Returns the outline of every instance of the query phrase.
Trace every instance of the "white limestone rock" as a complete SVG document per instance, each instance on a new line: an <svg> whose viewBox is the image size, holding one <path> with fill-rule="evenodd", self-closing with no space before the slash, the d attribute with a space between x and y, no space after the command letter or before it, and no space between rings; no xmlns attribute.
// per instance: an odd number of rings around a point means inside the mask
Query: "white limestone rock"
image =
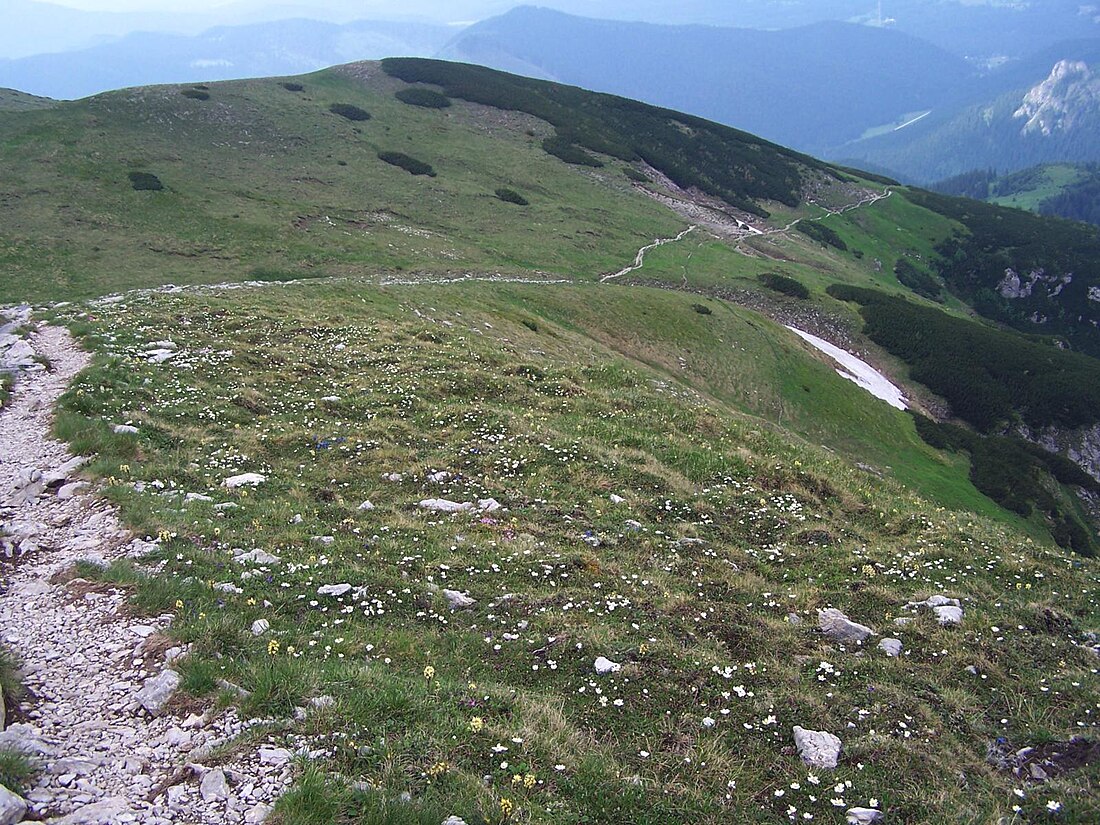
<svg viewBox="0 0 1100 825"><path fill-rule="evenodd" d="M261 473L245 473L229 477L222 482L227 489L235 489L244 486L256 486L266 481L266 477Z"/></svg>
<svg viewBox="0 0 1100 825"><path fill-rule="evenodd" d="M812 768L822 770L836 768L842 745L841 739L829 732L808 730L798 726L793 726L793 733L796 746L803 763Z"/></svg>
<svg viewBox="0 0 1100 825"><path fill-rule="evenodd" d="M157 676L147 680L137 693L136 698L142 707L149 713L155 716L161 713L180 685L181 677L177 672L169 669L163 671Z"/></svg>
<svg viewBox="0 0 1100 825"><path fill-rule="evenodd" d="M28 806L25 800L2 785L0 785L0 825L13 825L22 821Z"/></svg>
<svg viewBox="0 0 1100 825"><path fill-rule="evenodd" d="M621 664L616 663L600 655L594 662L594 668L597 674L602 675L606 675L612 673L619 672L622 668Z"/></svg>
<svg viewBox="0 0 1100 825"><path fill-rule="evenodd" d="M874 630L867 626L853 622L840 610L833 608L818 610L818 623L819 629L833 640L842 643L858 643L875 634Z"/></svg>

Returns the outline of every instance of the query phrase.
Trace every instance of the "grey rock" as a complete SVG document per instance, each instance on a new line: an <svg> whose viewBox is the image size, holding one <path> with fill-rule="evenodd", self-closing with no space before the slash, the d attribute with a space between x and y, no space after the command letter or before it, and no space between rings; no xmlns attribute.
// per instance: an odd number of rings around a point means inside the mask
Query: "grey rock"
<svg viewBox="0 0 1100 825"><path fill-rule="evenodd" d="M2 785L0 785L0 825L13 825L22 821L28 806L25 800Z"/></svg>
<svg viewBox="0 0 1100 825"><path fill-rule="evenodd" d="M425 499L420 501L418 505L420 508L436 512L451 513L463 512L473 510L475 505L470 502L456 502L445 499Z"/></svg>
<svg viewBox="0 0 1100 825"><path fill-rule="evenodd" d="M849 825L870 825L883 821L885 815L880 811L875 809L859 807L854 807L847 810L846 820Z"/></svg>
<svg viewBox="0 0 1100 825"><path fill-rule="evenodd" d="M228 799L230 795L230 789L224 772L221 768L205 772L200 783L200 794L205 802L210 802Z"/></svg>
<svg viewBox="0 0 1100 825"><path fill-rule="evenodd" d="M440 825L467 825L466 821L455 815L451 815L444 820Z"/></svg>
<svg viewBox="0 0 1100 825"><path fill-rule="evenodd" d="M803 763L812 768L819 769L835 769L842 746L841 740L833 734L823 731L814 731L805 729L799 726L793 726L793 733L796 746Z"/></svg>
<svg viewBox="0 0 1100 825"><path fill-rule="evenodd" d="M251 626L251 632L253 636L260 636L267 632L270 628L270 621L261 618L254 621Z"/></svg>
<svg viewBox="0 0 1100 825"><path fill-rule="evenodd" d="M621 665L610 660L605 657L601 656L594 661L594 668L597 674L602 675L617 672L621 670Z"/></svg>
<svg viewBox="0 0 1100 825"><path fill-rule="evenodd" d="M57 498L61 500L71 499L82 490L90 486L87 482L79 481L65 484L57 490Z"/></svg>
<svg viewBox="0 0 1100 825"><path fill-rule="evenodd" d="M223 483L226 488L231 489L235 489L244 486L256 486L266 481L266 477L258 473L243 473L225 479Z"/></svg>
<svg viewBox="0 0 1100 825"><path fill-rule="evenodd" d="M150 714L157 715L161 713L178 688L181 680L180 675L174 670L164 670L161 674L146 681L141 689L137 692L136 697L141 706Z"/></svg>
<svg viewBox="0 0 1100 825"><path fill-rule="evenodd" d="M363 511L370 511L375 509L373 504L368 500L363 502L359 505L358 510Z"/></svg>
<svg viewBox="0 0 1100 825"><path fill-rule="evenodd" d="M803 620L798 614L794 613L789 613L786 617L786 621L793 626L797 626L801 625Z"/></svg>
<svg viewBox="0 0 1100 825"><path fill-rule="evenodd" d="M115 434L136 434L139 432L138 428L131 425L114 425L112 429Z"/></svg>
<svg viewBox="0 0 1100 825"><path fill-rule="evenodd" d="M282 559L278 556L259 549L254 550L235 556L234 561L241 563L249 562L261 565L270 565L279 563Z"/></svg>
<svg viewBox="0 0 1100 825"><path fill-rule="evenodd" d="M258 756L260 764L281 767L291 760L292 756L290 751L282 747L261 746L258 750Z"/></svg>
<svg viewBox="0 0 1100 825"><path fill-rule="evenodd" d="M51 757L55 750L43 740L38 730L30 725L23 723L15 723L7 727L4 731L0 732L0 749L10 749L34 756Z"/></svg>
<svg viewBox="0 0 1100 825"><path fill-rule="evenodd" d="M248 825L261 825L267 818L271 812L272 807L264 803L258 803L247 811L244 816L244 822Z"/></svg>
<svg viewBox="0 0 1100 825"><path fill-rule="evenodd" d="M452 611L471 608L476 602L476 600L464 593L454 590L444 589L442 592L443 596L447 599L449 606Z"/></svg>
<svg viewBox="0 0 1100 825"><path fill-rule="evenodd" d="M833 640L842 643L852 643L861 642L876 632L867 626L853 622L840 610L833 608L818 610L818 623L819 629Z"/></svg>
<svg viewBox="0 0 1100 825"><path fill-rule="evenodd" d="M939 624L944 625L954 625L961 624L963 617L963 611L961 607L950 605L936 606L933 611Z"/></svg>
<svg viewBox="0 0 1100 825"><path fill-rule="evenodd" d="M114 825L120 816L130 813L130 808L126 799L122 797L111 797L95 803L85 805L72 813L59 819L52 821L52 825Z"/></svg>
<svg viewBox="0 0 1100 825"><path fill-rule="evenodd" d="M893 638L884 638L879 642L878 647L890 657L895 657L899 656L903 649L903 645L901 641Z"/></svg>
<svg viewBox="0 0 1100 825"><path fill-rule="evenodd" d="M338 597L347 594L353 589L351 584L347 583L341 583L332 585L325 585L318 588L317 593L320 595L326 595Z"/></svg>

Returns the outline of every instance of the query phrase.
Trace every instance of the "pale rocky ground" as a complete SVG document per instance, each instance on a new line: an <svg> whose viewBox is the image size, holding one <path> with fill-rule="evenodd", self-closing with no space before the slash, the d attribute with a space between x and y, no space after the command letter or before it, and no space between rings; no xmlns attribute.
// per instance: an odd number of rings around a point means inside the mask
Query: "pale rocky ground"
<svg viewBox="0 0 1100 825"><path fill-rule="evenodd" d="M0 641L21 660L29 695L0 736L0 748L17 748L32 754L42 770L26 797L26 813L0 811L0 823L17 822L23 817L64 825L130 823L256 823L265 820L271 804L292 781L292 752L259 735L215 761L210 753L260 722L240 720L234 712L177 715L170 697L179 678L168 666L186 651L171 644L162 632L172 621L171 615L137 619L128 613L124 591L70 576L73 565L82 559L102 566L126 554L139 558L150 549L149 543L132 537L119 521L117 511L76 478L81 462L49 435L53 405L89 359L62 328L41 327L28 339L37 354L49 360L50 370L28 363L0 416Z"/></svg>

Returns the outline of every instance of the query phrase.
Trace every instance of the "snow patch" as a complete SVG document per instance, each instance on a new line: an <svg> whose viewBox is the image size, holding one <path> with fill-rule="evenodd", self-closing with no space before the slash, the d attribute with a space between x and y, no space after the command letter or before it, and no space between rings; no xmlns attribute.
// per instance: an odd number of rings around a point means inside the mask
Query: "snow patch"
<svg viewBox="0 0 1100 825"><path fill-rule="evenodd" d="M787 329L793 332L815 348L827 355L842 367L836 370L839 375L855 383L873 395L900 410L908 410L908 404L903 392L880 372L856 356L818 337L788 325Z"/></svg>

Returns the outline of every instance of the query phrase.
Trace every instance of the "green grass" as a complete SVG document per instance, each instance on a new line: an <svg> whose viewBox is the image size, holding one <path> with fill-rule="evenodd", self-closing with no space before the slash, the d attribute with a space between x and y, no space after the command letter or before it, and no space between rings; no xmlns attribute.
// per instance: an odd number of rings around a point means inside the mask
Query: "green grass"
<svg viewBox="0 0 1100 825"><path fill-rule="evenodd" d="M407 271L462 272L482 270L588 278L620 268L648 238L677 232L683 223L666 209L634 192L617 169L582 176L542 150L538 122L503 116L502 128L487 131L478 109L461 101L443 111L410 106L392 97L403 84L382 76L360 80L351 68L302 77L306 93L290 94L274 79L210 84L211 101L191 101L172 86L109 93L39 111L0 114L0 153L9 172L5 185L11 197L0 236L0 301L85 298L137 287L247 280L256 267L309 277ZM437 178L414 178L377 158L380 151L404 152L433 166ZM355 105L372 113L372 120L356 124L328 111L334 102ZM132 171L156 175L166 190L134 192L126 177ZM492 195L501 187L524 192L533 205L521 212Z"/></svg>
<svg viewBox="0 0 1100 825"><path fill-rule="evenodd" d="M23 795L31 788L30 783L39 772L39 768L31 757L19 751L4 748L0 748L0 785L18 795Z"/></svg>
<svg viewBox="0 0 1100 825"><path fill-rule="evenodd" d="M788 805L831 822L832 798L865 805L873 798L897 821L994 821L1019 802L1035 813L1051 798L1064 804L1059 822L1094 822L1096 765L1015 797L1018 781L986 764L986 745L1000 737L1015 747L1096 730L1094 660L1076 645L1096 623L1096 562L1069 557L1007 525L859 470L820 442L905 437L904 418L850 386L773 323L720 301L637 287L486 284L391 286L317 281L234 291L142 296L97 308L77 325L97 360L64 397L58 429L96 457L90 467L136 529L155 539L164 572L148 580L132 565L106 573L135 587L136 610L177 613L171 632L193 647L181 667L188 690L213 699L220 679L252 691L243 711L282 717L281 729L322 739L331 755L308 763L276 812L281 823L439 822L453 813L472 823L786 822ZM812 629L817 608L831 605L905 643L902 659L835 648ZM838 732L846 745L842 765L814 785L790 748L793 724ZM908 600L941 592L964 599L965 624L945 630L924 614L903 630L891 625ZM484 514L436 515L416 506L428 497L499 500L506 509ZM181 353L163 366L144 363L141 345L169 336ZM227 492L221 480L242 471L262 471L268 480L256 488ZM437 587L467 591L478 601L470 611L450 612ZM274 566L240 565L233 557L255 547L282 557ZM912 441L914 475L931 474L936 455ZM335 703L292 722L292 708L323 694ZM140 436L114 439L102 422L135 420ZM624 665L620 673L597 678L591 663L600 654ZM319 595L318 587L345 581L357 589L344 597ZM944 479L965 479L965 467L942 465ZM185 491L212 495L216 502L183 502ZM272 625L261 638L248 631L258 617ZM824 417L801 440L816 406ZM83 305L56 312L76 321ZM240 594L210 586L233 581Z"/></svg>
<svg viewBox="0 0 1100 825"><path fill-rule="evenodd" d="M1053 164L1042 166L1035 170L1028 170L1028 176L1018 184L1014 183L1014 176L1010 175L997 181L997 186L1006 189L1017 189L1009 194L998 195L988 198L989 202L1004 206L1015 207L1032 211L1038 211L1040 205L1046 200L1059 194L1065 189L1087 177L1085 170L1070 164Z"/></svg>

